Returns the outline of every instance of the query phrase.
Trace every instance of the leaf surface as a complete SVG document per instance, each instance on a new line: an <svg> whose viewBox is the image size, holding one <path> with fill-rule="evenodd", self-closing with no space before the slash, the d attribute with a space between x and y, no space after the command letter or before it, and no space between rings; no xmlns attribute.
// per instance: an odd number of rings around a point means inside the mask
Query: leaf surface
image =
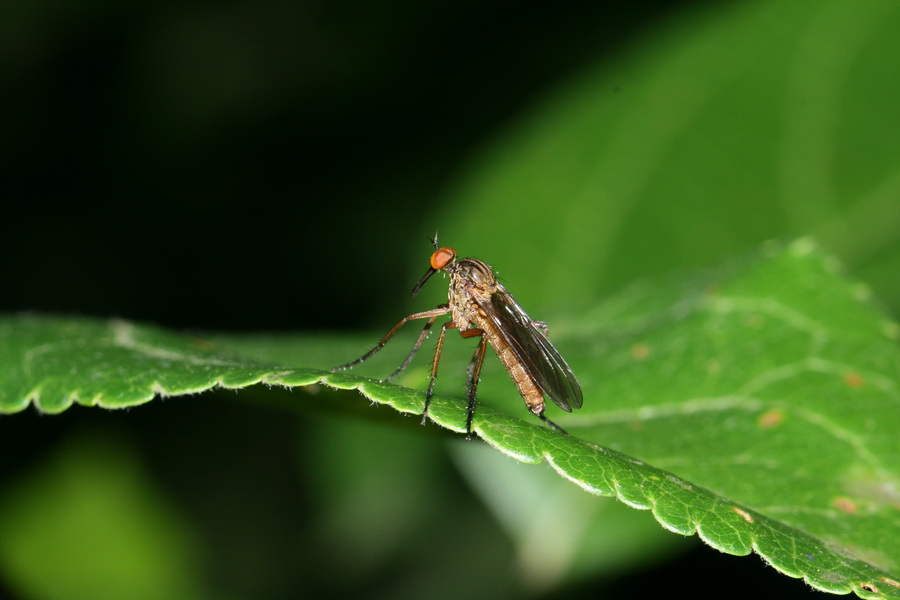
<svg viewBox="0 0 900 600"><path fill-rule="evenodd" d="M781 572L805 579L817 589L872 598L900 598L900 477L896 458L900 456L897 327L871 306L865 288L839 275L833 260L804 239L785 246L768 244L761 253L706 274L635 285L593 309L577 322L552 321L550 334L579 377L586 396L583 410L553 418L573 434L567 438L526 417L514 388L496 364L485 368L475 424L478 435L501 452L527 463L546 461L561 475L592 493L615 497L636 508L650 510L665 528L688 536L695 532L711 546L735 555L756 551ZM14 414L32 403L42 412L57 413L76 403L113 409L134 406L160 396L192 394L216 387L240 388L259 383L294 387L322 383L340 389L357 389L369 399L405 413L421 414L423 390L322 369L368 349L333 337L281 338L223 335L193 337L123 321L17 315L0 319L0 411ZM432 403L431 420L457 432L465 430L465 402L460 394L438 394ZM445 379L466 372L464 355L441 364ZM424 369L416 367L404 382L424 386Z"/></svg>

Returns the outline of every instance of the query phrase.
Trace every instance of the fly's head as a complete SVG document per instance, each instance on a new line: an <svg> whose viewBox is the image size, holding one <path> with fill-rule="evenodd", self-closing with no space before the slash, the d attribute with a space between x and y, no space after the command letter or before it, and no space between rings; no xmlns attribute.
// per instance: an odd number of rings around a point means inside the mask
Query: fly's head
<svg viewBox="0 0 900 600"><path fill-rule="evenodd" d="M435 240L436 251L431 255L430 267L423 277L419 281L413 289L412 295L416 295L425 282L437 271L443 270L449 273L453 276L455 272L457 263L457 255L456 251L449 247L438 247Z"/></svg>
<svg viewBox="0 0 900 600"><path fill-rule="evenodd" d="M454 289L486 293L492 293L496 285L496 278L490 266L480 260L469 258L459 259L455 250L449 247L438 247L435 243L436 249L431 257L429 269L412 290L414 296L424 284L436 271L443 271L449 274L451 278L450 288Z"/></svg>

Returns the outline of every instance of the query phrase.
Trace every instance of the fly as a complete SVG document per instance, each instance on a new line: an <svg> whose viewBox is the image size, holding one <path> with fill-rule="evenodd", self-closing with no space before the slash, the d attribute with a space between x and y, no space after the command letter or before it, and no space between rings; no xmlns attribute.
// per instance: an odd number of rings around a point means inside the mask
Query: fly
<svg viewBox="0 0 900 600"><path fill-rule="evenodd" d="M434 273L442 271L450 276L448 302L430 310L414 313L400 320L375 347L359 358L333 369L337 371L351 368L363 362L382 349L401 327L412 320L426 319L425 325L408 355L400 365L385 381L390 381L401 373L410 363L439 317L449 314L451 319L442 325L432 362L431 374L422 415L422 425L426 422L447 329L457 329L463 338L480 337L479 342L468 368L466 433L471 436L476 403L476 392L487 345L492 347L516 385L528 409L552 428L565 432L545 416L545 395L566 412L582 407L583 397L581 387L571 369L546 336L546 324L531 319L507 290L497 280L492 268L481 260L470 258L458 258L456 251L449 247L439 247L436 237L432 242L436 250L431 256L429 269L412 290L414 296Z"/></svg>

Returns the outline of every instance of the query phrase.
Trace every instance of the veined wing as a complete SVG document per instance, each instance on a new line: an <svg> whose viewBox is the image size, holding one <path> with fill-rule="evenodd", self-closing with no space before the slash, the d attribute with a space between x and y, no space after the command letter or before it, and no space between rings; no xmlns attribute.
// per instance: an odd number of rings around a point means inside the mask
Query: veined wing
<svg viewBox="0 0 900 600"><path fill-rule="evenodd" d="M489 302L475 298L475 300L495 326L499 334L509 345L525 366L543 392L562 409L569 412L582 406L583 398L581 387L570 367L541 331L534 325L532 320L515 300L502 286L498 284L499 291L491 295Z"/></svg>

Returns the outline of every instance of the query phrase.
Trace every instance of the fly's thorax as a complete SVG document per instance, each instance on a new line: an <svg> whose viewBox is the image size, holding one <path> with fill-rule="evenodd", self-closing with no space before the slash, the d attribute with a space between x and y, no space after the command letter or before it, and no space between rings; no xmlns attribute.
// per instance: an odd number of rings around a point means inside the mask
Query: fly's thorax
<svg viewBox="0 0 900 600"><path fill-rule="evenodd" d="M473 298L487 299L497 291L497 281L491 267L482 261L470 258L466 258L457 261L446 268L450 276L448 297L454 321L461 330L471 327L479 327L481 320Z"/></svg>
<svg viewBox="0 0 900 600"><path fill-rule="evenodd" d="M452 305L455 296L461 301L465 298L473 297L487 298L497 291L497 281L491 267L482 261L475 259L467 258L459 260L447 269L450 275L450 300Z"/></svg>
<svg viewBox="0 0 900 600"><path fill-rule="evenodd" d="M457 261L452 265L451 274L451 279L467 283L467 285L479 288L493 288L496 284L496 278L491 267L483 261L472 258L465 258Z"/></svg>

